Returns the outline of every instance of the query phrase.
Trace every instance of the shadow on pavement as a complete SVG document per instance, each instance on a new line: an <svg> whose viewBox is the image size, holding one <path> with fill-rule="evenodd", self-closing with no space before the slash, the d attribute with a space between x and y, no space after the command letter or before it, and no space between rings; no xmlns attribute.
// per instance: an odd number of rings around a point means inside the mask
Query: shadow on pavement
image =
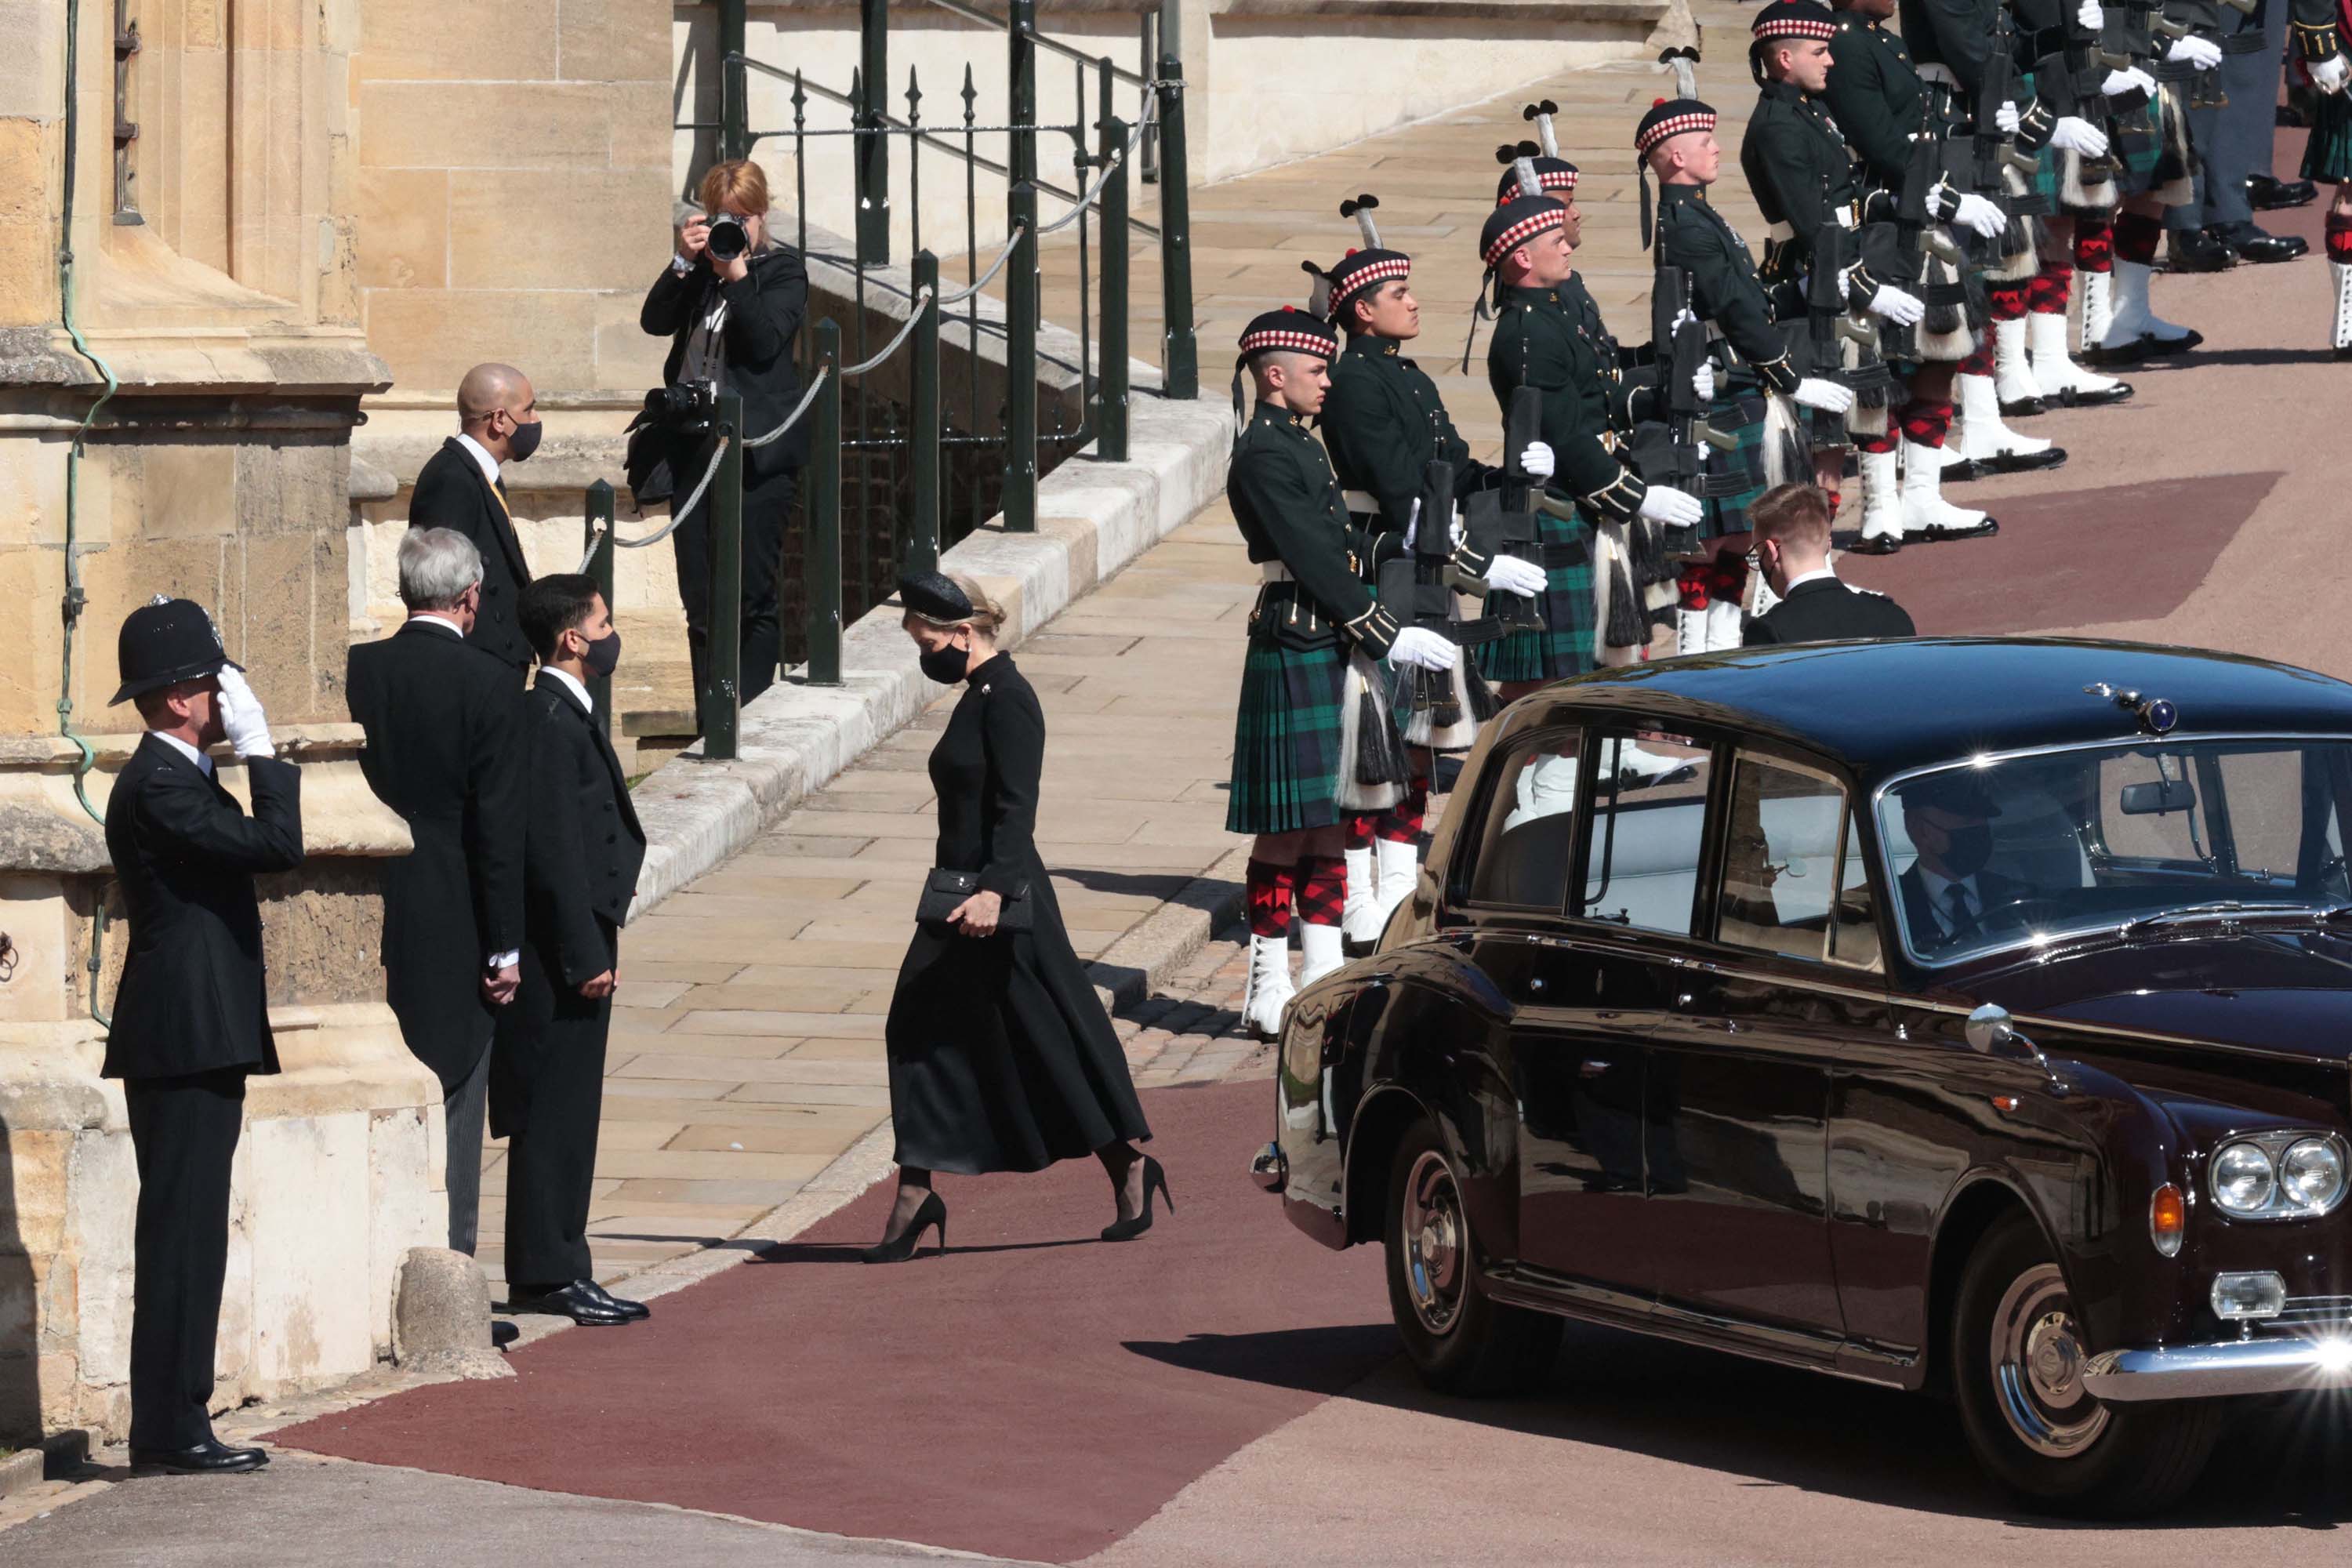
<svg viewBox="0 0 2352 1568"><path fill-rule="evenodd" d="M1126 1341L1126 1348L1137 1354L1183 1370L1245 1380L1273 1386L1328 1394L1398 1353L1398 1338L1391 1324L1380 1323L1240 1334L1195 1334L1175 1342ZM1335 1383L1333 1370L1343 1371L1348 1375Z"/></svg>

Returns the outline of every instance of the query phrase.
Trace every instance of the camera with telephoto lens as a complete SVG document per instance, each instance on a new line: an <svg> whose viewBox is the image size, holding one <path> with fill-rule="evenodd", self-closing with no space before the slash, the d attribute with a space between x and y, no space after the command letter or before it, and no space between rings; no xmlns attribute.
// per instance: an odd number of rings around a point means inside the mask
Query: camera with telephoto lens
<svg viewBox="0 0 2352 1568"><path fill-rule="evenodd" d="M716 261L732 261L743 256L750 247L749 237L742 217L733 213L721 212L709 220L706 246L709 255Z"/></svg>
<svg viewBox="0 0 2352 1568"><path fill-rule="evenodd" d="M702 434L711 429L716 420L716 384L709 380L689 380L663 385L646 393L646 409L655 421L669 431L685 434Z"/></svg>

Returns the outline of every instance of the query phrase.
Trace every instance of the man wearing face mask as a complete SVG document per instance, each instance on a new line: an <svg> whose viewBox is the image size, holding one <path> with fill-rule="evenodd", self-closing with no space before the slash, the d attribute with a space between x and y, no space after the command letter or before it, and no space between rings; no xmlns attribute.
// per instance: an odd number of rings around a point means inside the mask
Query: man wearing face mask
<svg viewBox="0 0 2352 1568"><path fill-rule="evenodd" d="M492 1133L509 1139L504 1264L510 1311L546 1313L600 1327L640 1321L650 1314L643 1305L614 1298L594 1280L585 1231L594 1165L612 994L617 980L617 935L632 900L646 843L617 756L594 716L586 681L613 674L621 648L608 607L588 576L566 574L539 579L524 594L520 617L541 667L526 703L523 743L527 778L523 931L520 980L513 1002L499 1014L492 1058L488 1108Z"/></svg>
<svg viewBox="0 0 2352 1568"><path fill-rule="evenodd" d="M1743 646L1754 647L1801 642L1910 637L1916 633L1910 616L1886 595L1841 583L1830 563L1832 505L1828 492L1813 485L1787 484L1766 492L1749 510L1759 566L1778 601L1768 612L1748 620L1743 629Z"/></svg>
<svg viewBox="0 0 2352 1568"><path fill-rule="evenodd" d="M254 878L295 869L303 860L299 771L276 757L265 714L200 605L160 595L128 616L119 637L120 702L134 701L147 731L117 779L107 805L105 835L130 932L101 1073L121 1079L140 1184L136 1217L130 1373L131 1466L187 1474L244 1472L268 1462L263 1449L226 1447L213 1436L209 1410L215 1382L214 1354L226 1259L233 1158L241 1132L247 1077L279 1070L268 1016L261 921ZM218 781L209 747L231 742L251 788L251 816Z"/></svg>
<svg viewBox="0 0 2352 1568"><path fill-rule="evenodd" d="M1990 821L2001 814L1999 806L1972 779L1952 775L1932 775L1900 790L1906 830L1918 854L1915 864L1902 874L1898 883L1906 927L1914 948L1923 952L1971 945L1979 941L1985 919L2029 892L2023 885L1987 869L1993 844Z"/></svg>
<svg viewBox="0 0 2352 1568"><path fill-rule="evenodd" d="M479 605L469 638L522 673L530 668L530 651L516 617L519 596L532 579L509 511L502 471L504 464L527 460L538 447L541 428L530 382L515 367L494 363L478 365L467 374L458 389L459 434L447 439L419 473L412 496L409 517L411 529L446 528L465 536L479 552L484 569Z"/></svg>
<svg viewBox="0 0 2352 1568"><path fill-rule="evenodd" d="M479 616L483 563L472 542L451 530L416 528L404 536L399 552L400 590L410 617L392 637L350 649L345 683L350 712L368 736L360 762L372 790L408 823L412 853L384 861L383 957L390 1002L411 1053L436 1071L444 1090L449 1247L471 1256L476 1245L485 1097L494 1020L520 984L525 830L522 737L525 696L509 666L467 638Z"/></svg>

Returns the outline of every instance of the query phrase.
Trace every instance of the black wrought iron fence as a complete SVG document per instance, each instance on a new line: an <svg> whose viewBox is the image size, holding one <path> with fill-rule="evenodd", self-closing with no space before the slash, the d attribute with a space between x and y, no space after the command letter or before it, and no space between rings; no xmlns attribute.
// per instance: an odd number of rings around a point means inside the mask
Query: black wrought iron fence
<svg viewBox="0 0 2352 1568"><path fill-rule="evenodd" d="M804 658L808 684L839 684L843 626L886 596L900 570L927 566L999 504L1008 531L1035 530L1038 479L1090 443L1100 461L1128 455L1130 262L1137 236L1158 241L1164 309L1161 396L1198 397L1192 300L1183 105L1175 0L1146 22L1143 73L1080 52L1037 31L1034 0L1013 0L1001 18L957 0L921 1L1004 32L1009 58L1003 114L984 113L970 67L962 73L961 119L926 121L918 73L908 71L903 118L887 111L888 0L860 0L860 64L845 93L747 54L745 0L716 0L719 118L677 121L677 130L716 133L719 157L750 157L763 142L789 141L794 169L794 237L813 275L853 304L852 345L831 317L817 321L802 343L808 396L775 431L743 431L739 399L722 395L710 465L665 526L638 540L615 537L609 489L590 491L584 565L610 593L613 546L642 547L663 537L708 494L715 542L709 689L697 696L706 756L733 757L740 705L740 452L811 418L812 448L786 575L800 635L787 623L786 664ZM850 137L856 236L846 255L810 245L807 155L813 141ZM1074 228L1078 287L1076 361L1042 350L1041 240ZM962 278L943 289L939 258L923 241L922 183L926 154L948 160L961 183ZM1039 54L1069 59L1078 119L1063 124L1037 121ZM893 141L903 150L912 257L903 279L889 268ZM791 124L763 129L751 123L752 78L791 82ZM1040 367L1051 363L1076 381L1076 418L1056 396L1051 428L1039 428ZM948 419L941 335L950 324L961 333L961 421ZM845 395L847 385L905 353L903 396ZM1149 157L1160 192L1160 225L1132 217L1132 180ZM982 240L982 178L1003 181L1003 237ZM1067 138L1071 188L1040 178L1041 142ZM1003 397L988 396L990 346L1001 344ZM812 123L812 106L848 110L846 124ZM1040 218L1041 195L1068 205L1055 218ZM982 153L982 138L1004 138L1002 162ZM1125 92L1138 97L1134 122L1116 112ZM977 479L992 456L995 484ZM951 509L950 489L971 504Z"/></svg>

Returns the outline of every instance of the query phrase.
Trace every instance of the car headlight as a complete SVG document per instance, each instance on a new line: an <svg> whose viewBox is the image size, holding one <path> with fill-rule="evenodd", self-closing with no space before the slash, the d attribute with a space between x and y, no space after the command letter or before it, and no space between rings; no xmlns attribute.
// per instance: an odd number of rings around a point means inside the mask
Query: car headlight
<svg viewBox="0 0 2352 1568"><path fill-rule="evenodd" d="M2234 1138L2213 1152L2208 1180L2212 1198L2226 1215L2241 1219L2285 1219L2322 1215L2340 1205L2352 1184L2352 1153L2342 1138L2335 1134L2286 1131Z"/></svg>

